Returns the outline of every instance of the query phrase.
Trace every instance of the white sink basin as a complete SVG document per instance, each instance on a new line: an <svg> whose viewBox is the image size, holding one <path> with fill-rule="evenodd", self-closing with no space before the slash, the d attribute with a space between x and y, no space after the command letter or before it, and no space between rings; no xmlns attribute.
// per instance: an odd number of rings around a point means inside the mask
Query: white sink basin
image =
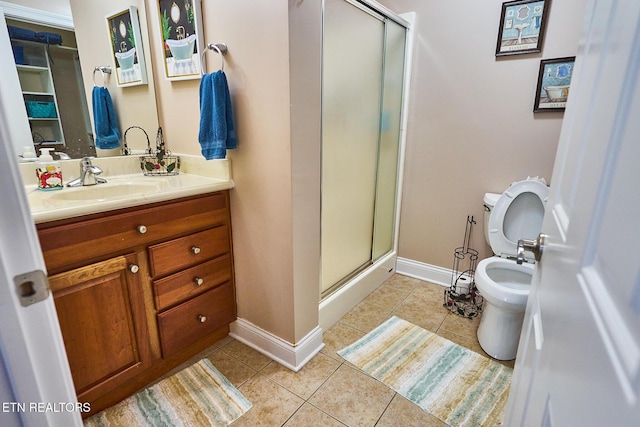
<svg viewBox="0 0 640 427"><path fill-rule="evenodd" d="M66 188L62 191L57 191L53 192L47 197L51 200L63 200L74 201L78 200L91 201L97 201L117 198L121 198L152 193L164 190L168 188L167 182L163 181L144 182L123 182L100 184L90 186Z"/></svg>

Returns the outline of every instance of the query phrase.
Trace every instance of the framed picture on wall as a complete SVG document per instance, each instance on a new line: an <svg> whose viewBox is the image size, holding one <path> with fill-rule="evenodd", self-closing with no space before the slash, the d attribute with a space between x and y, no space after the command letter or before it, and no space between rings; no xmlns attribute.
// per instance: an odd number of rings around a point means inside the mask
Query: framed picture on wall
<svg viewBox="0 0 640 427"><path fill-rule="evenodd" d="M541 51L548 13L550 6L551 0L517 0L503 3L498 33L498 37L496 51L496 56L501 56L533 53Z"/></svg>
<svg viewBox="0 0 640 427"><path fill-rule="evenodd" d="M138 11L136 7L132 6L106 17L106 20L109 33L112 56L116 72L117 82L118 86L131 86L147 84L147 77L143 46L138 15Z"/></svg>
<svg viewBox="0 0 640 427"><path fill-rule="evenodd" d="M569 90L575 63L575 57L567 57L545 60L541 59L534 106L533 112L543 112L564 111L569 94Z"/></svg>
<svg viewBox="0 0 640 427"><path fill-rule="evenodd" d="M162 54L166 79L177 80L197 79L201 77L201 58L200 54L204 49L202 30L201 8L199 0L156 0L159 20L162 45L160 47Z"/></svg>

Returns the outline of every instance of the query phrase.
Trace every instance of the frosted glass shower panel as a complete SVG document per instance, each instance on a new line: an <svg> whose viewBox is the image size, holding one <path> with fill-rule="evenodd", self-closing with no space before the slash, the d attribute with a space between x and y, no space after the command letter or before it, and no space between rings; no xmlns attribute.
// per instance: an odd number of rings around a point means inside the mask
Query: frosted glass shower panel
<svg viewBox="0 0 640 427"><path fill-rule="evenodd" d="M379 16L359 6L343 0L326 0L324 11L323 77L322 100L322 205L321 223L322 231L322 266L321 291L325 291L370 263L371 257L379 134L383 60L384 22Z"/></svg>
<svg viewBox="0 0 640 427"><path fill-rule="evenodd" d="M403 97L403 84L405 55L406 29L395 22L387 19L384 53L384 78L383 97L380 126L380 143L378 155L378 166L374 224L372 260L376 260L393 249L395 228L396 195L400 136L401 116Z"/></svg>

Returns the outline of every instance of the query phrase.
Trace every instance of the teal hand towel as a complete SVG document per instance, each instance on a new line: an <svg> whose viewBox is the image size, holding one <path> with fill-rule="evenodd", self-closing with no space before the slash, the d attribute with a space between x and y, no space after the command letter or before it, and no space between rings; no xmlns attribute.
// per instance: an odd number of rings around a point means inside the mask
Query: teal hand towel
<svg viewBox="0 0 640 427"><path fill-rule="evenodd" d="M120 146L120 138L121 134L119 128L118 119L109 93L106 87L102 87L94 86L92 93L92 103L94 119L95 137L95 143L97 148L104 149L112 149Z"/></svg>
<svg viewBox="0 0 640 427"><path fill-rule="evenodd" d="M228 84L224 72L218 71L213 73L203 75L200 84L200 125L198 139L201 146L202 155L207 159L225 159L227 149L233 149L237 147L237 140L234 126L232 110Z"/></svg>

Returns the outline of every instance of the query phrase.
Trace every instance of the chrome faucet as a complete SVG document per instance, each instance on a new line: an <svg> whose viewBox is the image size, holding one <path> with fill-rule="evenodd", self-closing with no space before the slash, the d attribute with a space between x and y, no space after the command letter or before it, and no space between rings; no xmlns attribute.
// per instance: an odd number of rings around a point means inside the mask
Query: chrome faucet
<svg viewBox="0 0 640 427"><path fill-rule="evenodd" d="M94 157L83 157L80 163L80 177L73 180L66 184L68 187L85 186L95 185L101 183L107 183L106 179L96 176L104 172L98 166L92 165L91 161Z"/></svg>

